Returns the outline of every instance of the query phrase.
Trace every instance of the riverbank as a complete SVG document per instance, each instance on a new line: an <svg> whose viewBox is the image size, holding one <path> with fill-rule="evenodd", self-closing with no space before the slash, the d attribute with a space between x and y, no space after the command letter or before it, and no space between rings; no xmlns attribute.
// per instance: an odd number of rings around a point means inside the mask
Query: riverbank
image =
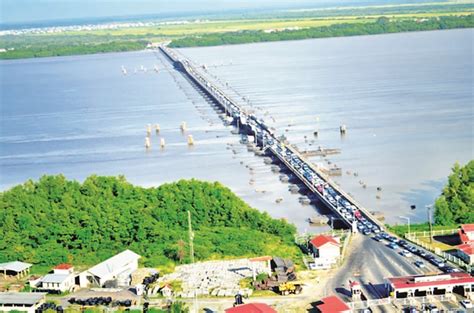
<svg viewBox="0 0 474 313"><path fill-rule="evenodd" d="M47 34L5 35L0 37L0 48L5 49L0 55L0 59L20 59L44 57L95 54L100 53L134 51L143 50L151 43L170 42L170 46L175 48L209 46L306 39L380 34L419 31L438 30L474 27L474 15L469 10L464 12L427 14L395 14L388 17L379 15L359 16L338 16L327 18L261 19L196 22L191 24L141 28L130 28L107 31L97 30L86 32L75 31Z"/></svg>

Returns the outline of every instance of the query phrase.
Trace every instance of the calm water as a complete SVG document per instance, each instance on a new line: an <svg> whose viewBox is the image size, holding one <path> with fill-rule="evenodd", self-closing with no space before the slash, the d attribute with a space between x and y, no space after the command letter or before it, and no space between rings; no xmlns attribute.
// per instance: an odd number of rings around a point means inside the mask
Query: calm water
<svg viewBox="0 0 474 313"><path fill-rule="evenodd" d="M449 31L286 42L180 50L196 62L207 64L209 73L229 83L237 93L249 97L255 109L299 147L313 149L318 146L342 149L342 154L327 158L343 168L344 175L335 179L369 208L383 211L390 222L401 222L397 215L412 214L415 220L425 218L424 210L409 211L410 203L421 207L433 201L439 193L452 164L456 161L464 163L473 157L473 67L472 52L473 34L471 30ZM181 75L176 74L159 54L143 52L0 62L1 84L0 185L2 190L31 178L36 179L44 174L64 173L67 177L81 180L93 173L104 175L124 174L133 183L152 186L182 178L196 178L222 182L256 208L270 212L274 217L286 217L303 229L307 227L304 219L317 214L315 207L299 205L298 200L261 159L249 152L220 120L212 109ZM145 125L159 123L162 131L152 137L152 150L146 153L144 147ZM342 123L347 125L349 133L342 139L337 129ZM186 143L187 134L192 134L197 144L190 149ZM166 140L166 148L162 151L158 145L160 136ZM185 120L189 130L183 134L178 127ZM375 199L377 186L382 187L381 198ZM313 158L314 162L328 165L326 160ZM316 140L311 133L317 129L321 132ZM275 198L284 197L283 203L275 204ZM155 64L160 68L159 74L151 70ZM128 71L127 76L121 73L122 64ZM359 181L366 183L367 189L362 188ZM142 64L148 72L139 70Z"/></svg>

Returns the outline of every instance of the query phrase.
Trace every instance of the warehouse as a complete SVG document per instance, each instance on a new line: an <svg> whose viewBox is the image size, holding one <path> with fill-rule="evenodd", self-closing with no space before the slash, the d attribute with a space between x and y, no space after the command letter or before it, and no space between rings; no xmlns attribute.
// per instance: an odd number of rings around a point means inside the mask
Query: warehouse
<svg viewBox="0 0 474 313"><path fill-rule="evenodd" d="M34 313L36 309L44 303L45 299L46 293L40 293L18 292L5 292L0 294L0 312L18 311L30 313Z"/></svg>
<svg viewBox="0 0 474 313"><path fill-rule="evenodd" d="M81 287L87 287L91 285L93 286L114 288L119 287L125 287L130 285L131 281L131 274L137 270L139 255L130 250L126 250L98 264L86 271L80 274L79 279L79 283Z"/></svg>

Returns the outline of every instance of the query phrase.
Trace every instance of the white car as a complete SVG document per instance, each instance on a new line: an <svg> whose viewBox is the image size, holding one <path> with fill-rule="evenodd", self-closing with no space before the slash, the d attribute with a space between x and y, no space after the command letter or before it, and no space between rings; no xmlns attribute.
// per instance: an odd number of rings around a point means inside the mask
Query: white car
<svg viewBox="0 0 474 313"><path fill-rule="evenodd" d="M410 252L407 250L403 250L400 254L405 257L410 257L412 256L411 252Z"/></svg>
<svg viewBox="0 0 474 313"><path fill-rule="evenodd" d="M473 303L469 300L465 299L467 300L464 300L460 301L461 305L465 308L474 308L474 307Z"/></svg>

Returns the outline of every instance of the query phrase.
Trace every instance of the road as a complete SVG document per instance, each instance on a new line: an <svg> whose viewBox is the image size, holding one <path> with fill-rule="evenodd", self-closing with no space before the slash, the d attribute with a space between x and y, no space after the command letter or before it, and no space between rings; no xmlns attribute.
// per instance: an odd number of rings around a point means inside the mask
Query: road
<svg viewBox="0 0 474 313"><path fill-rule="evenodd" d="M328 295L335 294L346 300L350 300L349 280L356 280L361 284L364 294L369 299L376 299L387 295L385 283L387 277L434 273L440 272L437 268L425 261L426 268L420 269L413 263L417 260L422 260L418 256L406 257L400 255L400 249L394 250L387 246L388 242L384 241L378 242L367 236L360 234L355 234L352 238L345 260L341 267L336 270L332 276L328 278L323 289ZM393 312L393 308L389 307L379 307L377 312Z"/></svg>

